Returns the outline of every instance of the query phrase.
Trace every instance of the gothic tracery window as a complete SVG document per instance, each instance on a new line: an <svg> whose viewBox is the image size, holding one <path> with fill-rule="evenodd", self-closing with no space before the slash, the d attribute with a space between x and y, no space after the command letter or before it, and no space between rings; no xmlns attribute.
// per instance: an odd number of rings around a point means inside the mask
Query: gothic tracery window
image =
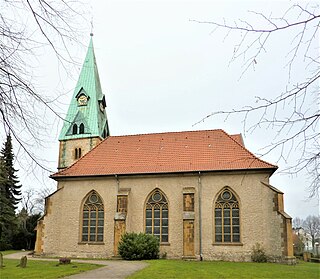
<svg viewBox="0 0 320 279"><path fill-rule="evenodd" d="M227 187L221 191L218 196L215 203L214 208L215 233L215 243L240 243L240 224L239 203L236 197L232 191Z"/></svg>
<svg viewBox="0 0 320 279"><path fill-rule="evenodd" d="M81 242L103 242L104 224L104 206L102 201L99 195L93 190L87 197L83 205L82 212Z"/></svg>
<svg viewBox="0 0 320 279"><path fill-rule="evenodd" d="M146 207L145 229L146 233L155 235L155 236L159 237L160 242L168 242L168 203L166 198L162 192L158 189L155 189L149 196L146 203Z"/></svg>

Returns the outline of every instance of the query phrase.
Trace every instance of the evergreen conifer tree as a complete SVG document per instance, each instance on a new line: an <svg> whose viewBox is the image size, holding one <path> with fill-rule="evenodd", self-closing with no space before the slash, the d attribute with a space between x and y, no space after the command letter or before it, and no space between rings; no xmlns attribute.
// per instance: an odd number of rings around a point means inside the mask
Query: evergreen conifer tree
<svg viewBox="0 0 320 279"><path fill-rule="evenodd" d="M12 248L12 239L14 232L17 227L15 212L16 206L20 199L19 197L21 194L19 182L15 174L17 170L15 170L13 166L14 156L12 149L11 137L9 134L3 148L0 153L0 250L4 250Z"/></svg>
<svg viewBox="0 0 320 279"><path fill-rule="evenodd" d="M5 143L4 146L1 151L0 156L1 159L3 163L3 172L6 195L14 209L16 209L16 206L21 199L20 196L21 196L21 192L19 182L18 178L15 173L18 171L13 167L14 157L11 137L9 134Z"/></svg>
<svg viewBox="0 0 320 279"><path fill-rule="evenodd" d="M15 226L15 210L7 196L7 192L5 186L7 183L5 175L4 164L2 159L0 156L0 251L3 250L11 249L11 244L12 240L13 230Z"/></svg>

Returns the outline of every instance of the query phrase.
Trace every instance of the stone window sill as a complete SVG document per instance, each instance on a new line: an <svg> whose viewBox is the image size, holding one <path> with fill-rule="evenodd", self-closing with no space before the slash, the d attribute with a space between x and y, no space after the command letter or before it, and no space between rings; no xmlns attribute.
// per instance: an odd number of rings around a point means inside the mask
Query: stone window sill
<svg viewBox="0 0 320 279"><path fill-rule="evenodd" d="M78 245L105 245L104 242L78 242Z"/></svg>
<svg viewBox="0 0 320 279"><path fill-rule="evenodd" d="M227 243L221 242L215 242L211 244L214 246L243 246L243 243L229 243L225 242Z"/></svg>
<svg viewBox="0 0 320 279"><path fill-rule="evenodd" d="M162 242L161 241L160 246L170 246L170 243L168 242Z"/></svg>

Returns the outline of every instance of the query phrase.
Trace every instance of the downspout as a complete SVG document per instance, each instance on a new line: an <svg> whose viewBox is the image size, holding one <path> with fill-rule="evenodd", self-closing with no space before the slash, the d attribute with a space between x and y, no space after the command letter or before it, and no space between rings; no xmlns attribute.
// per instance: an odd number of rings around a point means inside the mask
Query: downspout
<svg viewBox="0 0 320 279"><path fill-rule="evenodd" d="M199 211L199 247L200 261L204 260L203 259L202 252L202 212L201 210L202 206L201 202L202 190L201 177L201 173L199 170L198 179L198 193Z"/></svg>
<svg viewBox="0 0 320 279"><path fill-rule="evenodd" d="M119 181L118 176L119 175L115 174L115 178L117 183L117 193L119 193L120 185L119 187L120 182Z"/></svg>

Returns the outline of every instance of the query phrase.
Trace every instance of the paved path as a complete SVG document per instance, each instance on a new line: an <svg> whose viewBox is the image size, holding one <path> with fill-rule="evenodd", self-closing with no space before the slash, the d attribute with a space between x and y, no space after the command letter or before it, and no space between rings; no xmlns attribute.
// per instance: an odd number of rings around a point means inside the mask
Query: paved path
<svg viewBox="0 0 320 279"><path fill-rule="evenodd" d="M111 260L82 260L72 259L72 262L88 263L99 264L104 265L104 267L89 271L65 277L62 278L66 279L121 279L125 278L133 273L146 267L149 264L139 261L133 261ZM39 258L28 255L28 252L19 252L17 253L11 254L4 256L4 258L11 259L19 259L23 256L27 255L29 261L30 260L35 260L50 261L58 259Z"/></svg>

